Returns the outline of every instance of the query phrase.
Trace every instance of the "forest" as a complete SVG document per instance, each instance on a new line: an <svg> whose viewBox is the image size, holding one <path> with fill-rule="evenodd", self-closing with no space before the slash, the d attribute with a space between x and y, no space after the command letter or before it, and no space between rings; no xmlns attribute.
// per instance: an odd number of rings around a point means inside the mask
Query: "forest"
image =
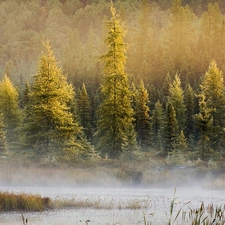
<svg viewBox="0 0 225 225"><path fill-rule="evenodd" d="M186 160L223 160L225 156L225 93L224 79L225 67L225 1L195 0L157 0L117 0L112 2L101 0L0 0L0 7L0 134L0 144L1 158L17 157L21 155L26 158L54 161L74 162L95 157L114 159L134 160L149 152L160 157L168 157L176 163Z"/></svg>

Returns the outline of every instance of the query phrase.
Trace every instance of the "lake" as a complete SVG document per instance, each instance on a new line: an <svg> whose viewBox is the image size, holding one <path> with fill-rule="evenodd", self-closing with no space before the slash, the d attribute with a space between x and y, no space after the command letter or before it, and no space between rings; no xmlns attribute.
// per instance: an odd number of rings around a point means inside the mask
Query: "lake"
<svg viewBox="0 0 225 225"><path fill-rule="evenodd" d="M96 224L103 225L129 225L144 224L144 214L147 221L152 223L153 225L164 224L168 220L171 200L175 197L176 199L175 210L177 211L182 208L184 211L190 208L199 208L203 201L205 205L212 204L222 207L225 203L225 191L208 190L195 187L183 188L177 188L174 196L174 189L170 188L120 188L109 188L87 187L82 188L60 187L10 187L5 186L0 187L0 191L6 191L20 193L39 194L44 197L48 196L53 199L95 199L114 204L115 202L123 204L124 202L133 201L144 202L145 204L143 208L139 209L122 209L114 208L108 209L80 208L47 210L43 212L24 212L24 217L28 219L28 225L98 225ZM9 213L0 213L0 225L22 225L21 212L11 212ZM183 222L181 224L189 224ZM88 220L91 222L84 222Z"/></svg>

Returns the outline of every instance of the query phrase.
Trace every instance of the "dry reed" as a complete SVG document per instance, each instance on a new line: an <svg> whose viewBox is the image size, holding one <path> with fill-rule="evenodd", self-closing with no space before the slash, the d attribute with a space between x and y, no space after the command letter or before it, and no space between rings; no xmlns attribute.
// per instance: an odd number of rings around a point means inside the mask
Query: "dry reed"
<svg viewBox="0 0 225 225"><path fill-rule="evenodd" d="M0 192L0 211L43 211L45 208L49 206L50 200L49 198L42 198L42 197L38 195L26 194L22 193L18 194L6 192Z"/></svg>

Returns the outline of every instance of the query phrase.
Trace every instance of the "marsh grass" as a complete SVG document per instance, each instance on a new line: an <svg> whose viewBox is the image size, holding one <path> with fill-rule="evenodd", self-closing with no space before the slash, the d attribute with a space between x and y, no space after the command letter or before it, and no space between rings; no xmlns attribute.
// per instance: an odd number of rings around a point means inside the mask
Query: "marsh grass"
<svg viewBox="0 0 225 225"><path fill-rule="evenodd" d="M199 224L206 225L224 225L225 223L225 206L215 206L211 204L207 206L203 205L205 204L203 202L200 207L197 209L193 209L195 210L190 209L189 216L192 220L192 225L201 225Z"/></svg>
<svg viewBox="0 0 225 225"><path fill-rule="evenodd" d="M42 211L47 207L48 207L50 200L49 198L42 198L41 196L37 195L26 194L22 193L18 194L6 192L0 192L0 211Z"/></svg>
<svg viewBox="0 0 225 225"><path fill-rule="evenodd" d="M133 199L129 200L115 199L116 198L109 199L103 198L105 199L99 198L87 198L83 199L79 198L67 199L59 199L59 198L51 201L50 207L55 209L70 208L83 208L104 209L109 209L107 210L116 209L120 209L118 210L127 209L135 210L140 209L147 209L149 206L150 202L147 200L141 200Z"/></svg>

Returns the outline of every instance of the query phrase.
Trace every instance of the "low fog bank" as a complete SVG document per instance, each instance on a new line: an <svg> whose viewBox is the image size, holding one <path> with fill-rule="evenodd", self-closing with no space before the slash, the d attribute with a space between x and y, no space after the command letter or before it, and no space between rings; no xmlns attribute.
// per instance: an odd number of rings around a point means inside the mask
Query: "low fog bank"
<svg viewBox="0 0 225 225"><path fill-rule="evenodd" d="M212 168L207 164L203 164L200 166L193 165L187 166L183 166L165 165L157 163L153 161L150 163L135 161L124 162L120 161L95 160L93 161L81 163L71 166L59 164L53 164L37 165L33 163L25 163L21 161L17 162L3 161L0 162L0 186L21 186L54 187L119 187L158 188L167 188L190 187L210 189L225 189L225 172L221 169Z"/></svg>

